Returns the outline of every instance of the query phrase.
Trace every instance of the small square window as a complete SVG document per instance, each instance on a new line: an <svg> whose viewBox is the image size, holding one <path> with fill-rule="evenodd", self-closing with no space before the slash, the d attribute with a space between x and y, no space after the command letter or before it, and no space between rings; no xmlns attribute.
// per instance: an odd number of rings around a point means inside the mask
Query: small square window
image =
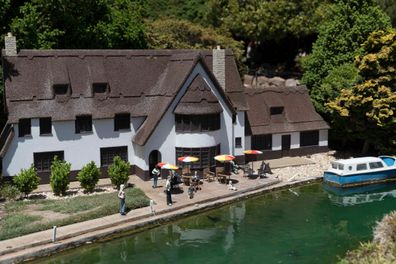
<svg viewBox="0 0 396 264"><path fill-rule="evenodd" d="M52 122L50 117L46 118L41 118L39 119L40 127L40 135L51 134L52 132Z"/></svg>
<svg viewBox="0 0 396 264"><path fill-rule="evenodd" d="M236 137L235 140L235 147L237 148L241 148L242 146L242 141L241 137Z"/></svg>
<svg viewBox="0 0 396 264"><path fill-rule="evenodd" d="M93 89L94 93L106 93L108 90L108 83L93 83Z"/></svg>
<svg viewBox="0 0 396 264"><path fill-rule="evenodd" d="M31 135L31 119L21 119L19 120L18 129L18 133L19 137L23 137L27 135Z"/></svg>
<svg viewBox="0 0 396 264"><path fill-rule="evenodd" d="M273 115L279 115L283 113L284 107L271 107L270 110L270 114Z"/></svg>
<svg viewBox="0 0 396 264"><path fill-rule="evenodd" d="M128 113L126 114L116 114L114 120L114 131L118 131L124 129L130 129L130 114Z"/></svg>
<svg viewBox="0 0 396 264"><path fill-rule="evenodd" d="M75 126L76 132L77 134L87 132L92 132L92 116L88 115L86 116L78 116L76 117Z"/></svg>
<svg viewBox="0 0 396 264"><path fill-rule="evenodd" d="M69 85L67 84L54 84L53 87L55 95L65 95L67 94L69 89Z"/></svg>

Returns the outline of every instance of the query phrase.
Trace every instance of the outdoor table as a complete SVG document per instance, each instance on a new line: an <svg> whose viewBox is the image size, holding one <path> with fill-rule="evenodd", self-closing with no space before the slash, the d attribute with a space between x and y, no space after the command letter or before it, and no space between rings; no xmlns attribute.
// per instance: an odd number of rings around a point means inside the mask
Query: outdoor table
<svg viewBox="0 0 396 264"><path fill-rule="evenodd" d="M187 186L189 186L192 178L194 176L191 174L183 174L181 177L183 181L183 183Z"/></svg>

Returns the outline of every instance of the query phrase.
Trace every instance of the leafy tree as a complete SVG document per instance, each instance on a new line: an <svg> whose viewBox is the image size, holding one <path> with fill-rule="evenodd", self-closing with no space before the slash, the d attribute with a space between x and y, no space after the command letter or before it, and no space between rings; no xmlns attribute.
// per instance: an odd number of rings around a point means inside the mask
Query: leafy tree
<svg viewBox="0 0 396 264"><path fill-rule="evenodd" d="M130 163L128 162L123 161L119 156L115 156L114 159L113 164L108 167L108 173L110 177L111 183L118 188L122 184L126 184L129 178Z"/></svg>
<svg viewBox="0 0 396 264"><path fill-rule="evenodd" d="M72 0L59 0L55 1L37 0L33 0L25 3L20 9L20 14L12 20L11 27L12 31L18 36L18 43L19 47L28 48L111 48L140 48L145 46L142 15L143 10L143 6L139 0L88 0L84 1Z"/></svg>
<svg viewBox="0 0 396 264"><path fill-rule="evenodd" d="M153 20L157 20L165 18L165 17L186 20L199 24L203 25L208 26L205 19L206 14L208 11L208 5L206 0L146 0L146 8L147 18Z"/></svg>
<svg viewBox="0 0 396 264"><path fill-rule="evenodd" d="M346 89L350 88L358 82L359 78L359 72L353 63L346 63L341 65L337 66L330 71L328 75L324 78L321 85L318 89L312 90L311 94L311 98L313 101L315 107L318 112L328 114L329 110L323 103L332 100L337 97L342 89Z"/></svg>
<svg viewBox="0 0 396 264"><path fill-rule="evenodd" d="M85 165L78 174L77 178L80 182L82 188L83 188L88 192L92 192L95 188L95 187L99 180L100 175L100 171L93 160L91 162Z"/></svg>
<svg viewBox="0 0 396 264"><path fill-rule="evenodd" d="M25 194L26 197L29 193L30 193L37 188L40 182L40 178L38 177L37 172L34 166L33 165L28 169L22 169L20 173L16 176L13 179L14 182L19 191Z"/></svg>
<svg viewBox="0 0 396 264"><path fill-rule="evenodd" d="M231 36L222 34L209 27L204 27L185 20L180 20L170 18L153 21L147 21L147 25L146 36L149 48L158 49L210 49L216 47L216 45L220 45L224 48L231 48L233 51L239 65L242 65L243 46L241 42L235 41Z"/></svg>
<svg viewBox="0 0 396 264"><path fill-rule="evenodd" d="M352 63L355 56L361 53L360 45L366 40L370 33L377 30L389 28L391 24L388 16L371 0L338 0L331 8L330 14L320 27L318 38L314 44L312 53L303 60L303 67L305 71L301 82L306 84L310 90L310 94L314 95L313 99L316 105L322 105L327 102L326 96L322 96L322 82L330 72L337 67L346 63ZM337 92L326 91L324 95L329 94L337 95Z"/></svg>
<svg viewBox="0 0 396 264"><path fill-rule="evenodd" d="M367 151L372 144L377 150L385 152L396 149L396 119L395 115L396 111L396 32L393 28L386 31L379 31L372 33L362 47L363 51L361 55L357 57L356 62L362 81L357 84L350 89L343 89L339 97L327 104L336 116L344 122L348 122L347 132L351 133L356 138L361 139L365 141L363 152Z"/></svg>
<svg viewBox="0 0 396 264"><path fill-rule="evenodd" d="M53 191L55 195L64 195L66 192L68 188L70 181L69 177L70 173L71 164L61 160L56 156L55 156L53 162L52 160L51 169L50 184Z"/></svg>

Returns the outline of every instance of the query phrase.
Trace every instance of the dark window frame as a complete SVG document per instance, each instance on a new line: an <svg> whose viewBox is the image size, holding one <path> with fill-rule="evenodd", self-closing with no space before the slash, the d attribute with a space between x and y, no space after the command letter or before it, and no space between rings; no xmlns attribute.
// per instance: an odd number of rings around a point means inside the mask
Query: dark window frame
<svg viewBox="0 0 396 264"><path fill-rule="evenodd" d="M69 94L70 86L69 84L54 84L53 86L53 90L55 95L65 95Z"/></svg>
<svg viewBox="0 0 396 264"><path fill-rule="evenodd" d="M278 106L274 107L270 107L270 115L279 115L283 114L284 110L284 107L282 106Z"/></svg>
<svg viewBox="0 0 396 264"><path fill-rule="evenodd" d="M109 92L109 84L107 83L93 83L92 85L93 93L96 94L104 94Z"/></svg>
<svg viewBox="0 0 396 264"><path fill-rule="evenodd" d="M300 134L300 147L317 146L319 145L319 130L310 130L308 131L301 131Z"/></svg>
<svg viewBox="0 0 396 264"><path fill-rule="evenodd" d="M175 126L176 132L200 132L215 131L221 129L221 119L220 114L197 115L185 115L175 114Z"/></svg>
<svg viewBox="0 0 396 264"><path fill-rule="evenodd" d="M22 118L24 119L19 119L18 126L18 136L20 137L31 136L31 119L29 118Z"/></svg>
<svg viewBox="0 0 396 264"><path fill-rule="evenodd" d="M128 146L117 146L115 147L104 147L100 148L100 166L103 167L107 167L114 163L113 162L115 156L119 156L123 161L128 162Z"/></svg>
<svg viewBox="0 0 396 264"><path fill-rule="evenodd" d="M240 137L235 137L235 147L238 148L242 148L242 138Z"/></svg>
<svg viewBox="0 0 396 264"><path fill-rule="evenodd" d="M46 117L44 118L40 118L39 121L40 131L40 135L51 135L52 133L52 121L51 117Z"/></svg>
<svg viewBox="0 0 396 264"><path fill-rule="evenodd" d="M93 131L92 128L92 116L90 115L79 115L81 116L76 116L75 125L75 133L77 134L90 133Z"/></svg>
<svg viewBox="0 0 396 264"><path fill-rule="evenodd" d="M252 149L261 150L272 150L272 134L263 134L259 135L252 135L251 140L252 141L251 146L252 144Z"/></svg>
<svg viewBox="0 0 396 264"><path fill-rule="evenodd" d="M214 159L215 156L220 154L220 144L217 144L219 145L209 147L199 148L188 148L176 147L175 150L176 160L179 167L186 165L179 161L178 160L179 157L188 156L193 156L198 157L199 160L190 164L190 168L195 170L199 170L205 168L212 167L216 166L216 162Z"/></svg>
<svg viewBox="0 0 396 264"><path fill-rule="evenodd" d="M366 163L361 163L363 164L357 164L356 167L356 171L368 170L366 169L368 168Z"/></svg>
<svg viewBox="0 0 396 264"><path fill-rule="evenodd" d="M39 172L47 172L51 170L51 165L54 158L56 155L60 160L64 161L64 151L50 151L48 152L34 152L33 155L34 165L38 173Z"/></svg>
<svg viewBox="0 0 396 264"><path fill-rule="evenodd" d="M131 118L129 113L118 113L120 114L116 114L114 118L114 131L125 130L130 130L131 128Z"/></svg>

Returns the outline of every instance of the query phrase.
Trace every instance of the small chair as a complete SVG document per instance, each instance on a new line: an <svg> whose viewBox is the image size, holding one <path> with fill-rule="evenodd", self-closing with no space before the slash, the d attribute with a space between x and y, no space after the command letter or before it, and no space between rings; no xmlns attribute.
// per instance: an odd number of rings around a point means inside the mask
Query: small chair
<svg viewBox="0 0 396 264"><path fill-rule="evenodd" d="M208 168L204 168L203 172L203 176L204 180L208 181L209 182L214 181L215 179L215 173L210 171L210 169Z"/></svg>

